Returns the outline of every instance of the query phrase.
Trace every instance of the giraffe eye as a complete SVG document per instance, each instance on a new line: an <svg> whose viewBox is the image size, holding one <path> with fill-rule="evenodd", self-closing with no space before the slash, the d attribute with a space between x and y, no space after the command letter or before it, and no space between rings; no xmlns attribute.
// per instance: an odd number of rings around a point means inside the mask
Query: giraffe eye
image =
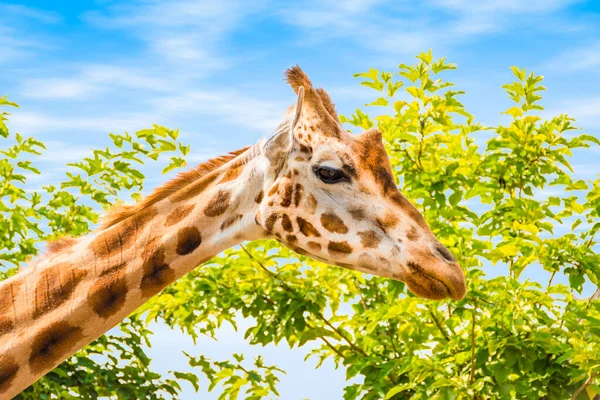
<svg viewBox="0 0 600 400"><path fill-rule="evenodd" d="M330 167L324 166L315 166L313 169L318 178L325 183L330 184L337 183L343 181L349 181L348 176L343 172L341 170Z"/></svg>

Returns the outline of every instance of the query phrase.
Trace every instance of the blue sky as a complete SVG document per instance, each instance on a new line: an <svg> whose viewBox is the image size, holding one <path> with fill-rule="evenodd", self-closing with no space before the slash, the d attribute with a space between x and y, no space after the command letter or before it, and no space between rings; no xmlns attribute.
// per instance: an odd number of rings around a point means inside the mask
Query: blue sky
<svg viewBox="0 0 600 400"><path fill-rule="evenodd" d="M247 145L269 134L294 97L291 89L281 80L283 70L297 63L309 74L315 83L328 89L341 114L348 114L372 99L369 90L358 85L352 74L372 67L392 70L400 63L412 63L414 54L431 49L436 57L445 56L460 68L446 77L468 93L462 100L482 124L493 125L506 120L499 114L510 105L500 85L512 81L509 65L525 67L545 76L544 116L568 112L586 132L598 135L600 122L600 1L547 0L426 0L419 2L407 0L381 1L371 0L280 2L266 0L240 1L76 1L0 2L0 96L5 94L22 106L11 116L11 130L38 137L48 145L48 152L41 160L45 178L29 181L32 187L62 178L65 164L88 154L90 148L107 145L107 132L135 131L155 123L181 129L182 140L192 145L190 164ZM184 357L178 354L183 346L188 352L223 359L235 352L265 356L267 363L278 364L289 372L280 385L282 399L340 399L344 382L344 371L335 371L330 363L315 372L313 361L303 363L304 351L290 351L282 347L252 348L243 343L243 335L226 328L219 333L218 342L206 338L194 347L188 339L158 325L152 353L156 370L183 369ZM578 152L573 164L579 177L589 179L600 172L599 151ZM165 180L164 176L150 176L150 187ZM183 398L196 398L188 386ZM201 394L204 400L218 396Z"/></svg>

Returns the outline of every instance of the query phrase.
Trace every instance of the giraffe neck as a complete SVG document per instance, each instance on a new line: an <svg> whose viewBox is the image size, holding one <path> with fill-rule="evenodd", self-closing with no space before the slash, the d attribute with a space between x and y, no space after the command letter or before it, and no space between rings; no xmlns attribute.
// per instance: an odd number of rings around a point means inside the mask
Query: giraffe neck
<svg viewBox="0 0 600 400"><path fill-rule="evenodd" d="M258 238L264 233L255 222L258 198L262 196L264 173L261 169L260 158L246 155L241 156L149 206L142 209L108 227L80 240L74 245L49 256L0 284L0 399L12 398L71 355L103 334L162 289L221 251L243 241ZM243 156L250 159L239 162Z"/></svg>

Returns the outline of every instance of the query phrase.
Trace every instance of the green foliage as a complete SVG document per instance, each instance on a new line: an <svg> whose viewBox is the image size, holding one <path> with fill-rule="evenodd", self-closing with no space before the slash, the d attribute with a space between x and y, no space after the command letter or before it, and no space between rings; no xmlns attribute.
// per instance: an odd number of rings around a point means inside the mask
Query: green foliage
<svg viewBox="0 0 600 400"><path fill-rule="evenodd" d="M221 384L223 388L219 400L239 398L240 393L244 393L245 399L256 400L266 397L272 394L279 395L276 389L276 384L279 380L275 373L284 373L281 369L271 366L266 366L260 356L254 362L255 370L248 370L243 366L244 356L239 354L233 354L234 362L227 361L219 362L214 362L203 356L195 357L186 354L192 367L199 367L210 383L208 387L208 391L212 391L217 385ZM199 388L197 376L190 373L184 374L175 373L176 376L191 382L197 392Z"/></svg>
<svg viewBox="0 0 600 400"><path fill-rule="evenodd" d="M103 337L33 387L46 395L64 385L84 397L106 396L129 398L128 385L141 385L137 397L175 395L180 381L190 382L198 391L203 381L196 374L177 372L168 380L148 371L146 357L136 343L149 340L146 325L156 319L195 338L213 334L225 323L235 326L241 315L253 322L244 335L251 345L279 344L297 348L309 344L312 350L306 355L322 362L329 358L346 371L345 399L591 399L600 393L600 302L579 298L584 284L599 286L600 274L597 233L600 229L600 177L592 181L575 180L569 162L573 149L599 145L599 139L576 131L573 120L564 114L546 120L538 116L542 77L513 66L514 82L503 86L514 105L504 111L508 122L496 127L482 127L460 102L461 92L439 76L457 67L443 59L434 60L431 52L419 54L416 65L400 65L398 71L370 71L356 75L375 95L368 107L378 107L376 113L360 109L342 121L362 129L378 127L383 133L402 192L416 204L440 240L453 252L467 273L468 296L460 301L428 301L413 296L401 282L369 276L317 262L281 247L274 241L251 242L227 251L164 290L121 325L122 334ZM50 203L56 192L75 192L103 207L120 198L123 189L138 193L144 177L136 175L133 161L165 151L187 152L166 129L155 127L154 142L147 141L144 133L114 141L115 146L128 145L127 157L107 149L73 166L86 173L78 179L69 174L67 182L83 182L40 193L38 201L22 189L22 171L33 164L17 164L25 154L44 149L40 143L18 139L15 150L1 163L6 188L2 193L5 252L13 254L7 261L19 265L40 240L67 233L83 234L97 218L94 207L84 208L76 195L64 195L64 202ZM208 389L219 388L222 399L275 397L280 370L265 365L259 357L251 366L237 354L232 361L215 361L188 355L191 367L209 381ZM88 356L99 353L108 357L102 374L89 373L99 367ZM542 283L523 278L543 269L549 280ZM488 280L484 267L509 271ZM132 142L146 141L150 152L137 151ZM118 172L109 172L121 162L132 163ZM28 207L49 212L27 214ZM41 225L35 216L40 214L50 230ZM83 381L85 389L72 389Z"/></svg>

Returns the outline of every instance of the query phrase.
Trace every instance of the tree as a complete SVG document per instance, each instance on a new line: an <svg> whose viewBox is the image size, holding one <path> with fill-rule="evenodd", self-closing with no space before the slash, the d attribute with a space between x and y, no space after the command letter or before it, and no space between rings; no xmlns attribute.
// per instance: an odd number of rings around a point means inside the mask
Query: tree
<svg viewBox="0 0 600 400"><path fill-rule="evenodd" d="M515 81L503 87L515 105L504 112L512 119L505 125L483 128L462 105L459 92L439 77L442 72L457 68L443 59L434 61L431 52L419 54L417 65L400 65L398 72L372 70L355 75L377 94L369 107L381 107L373 114L359 109L342 122L365 129L375 126L383 132L401 190L418 205L437 237L452 251L467 273L468 296L459 302L422 300L408 292L403 283L369 276L319 263L279 246L275 241L252 242L223 253L164 290L121 325L125 338L115 335L103 337L55 370L22 396L33 396L32 390L48 394L61 387L88 399L98 395L121 397L176 395L179 381L186 380L198 387L197 375L177 373L167 379L149 371L140 343L149 339L146 323L157 319L194 337L213 333L224 323L235 324L239 313L255 322L244 334L250 345L285 342L293 347L312 342L320 345L308 355L323 360L330 358L351 377L363 377L346 386L344 399L497 399L591 399L600 393L596 378L600 372L600 302L578 298L584 284L600 284L600 258L596 236L600 226L600 178L590 182L575 180L568 159L573 148L600 145L598 138L576 132L572 119L563 114L545 121L534 114L543 108L539 106L542 77L513 66ZM48 202L28 200L22 189L2 189L5 247L17 265L35 251L34 243L53 235L86 232L97 217L91 206L82 206L79 198L67 193L63 203L50 202L59 193L77 189L81 196L92 197L107 181L114 191L100 197L106 206L117 198L120 188L139 190L142 176L130 187L119 178L130 174L118 169L98 186L90 184L89 161L74 165L88 174L78 179L72 174L61 189L47 190ZM190 363L209 379L211 389L219 382L223 388L222 398L261 398L275 393L279 370L256 359L251 369L240 354L231 361L215 361L189 354ZM122 139L128 146L151 137L169 144L151 154L169 151L184 155L188 148L176 143L174 132L156 126L149 134ZM18 155L40 144L17 137L19 143L30 143L1 163L5 182L20 181L15 168L29 168L31 164L18 165ZM33 217L21 209L11 226L13 210L24 200L44 211L49 230L29 222ZM108 354L105 377L89 377L90 353ZM154 380L146 392L133 393L115 382L134 382L138 379ZM522 278L524 270L547 270L548 281L543 283ZM483 266L508 269L506 276L487 279ZM122 157L111 150L101 167ZM546 197L541 190L551 186L562 195ZM483 146L476 136L484 134L490 137ZM175 166L184 163L177 154Z"/></svg>

